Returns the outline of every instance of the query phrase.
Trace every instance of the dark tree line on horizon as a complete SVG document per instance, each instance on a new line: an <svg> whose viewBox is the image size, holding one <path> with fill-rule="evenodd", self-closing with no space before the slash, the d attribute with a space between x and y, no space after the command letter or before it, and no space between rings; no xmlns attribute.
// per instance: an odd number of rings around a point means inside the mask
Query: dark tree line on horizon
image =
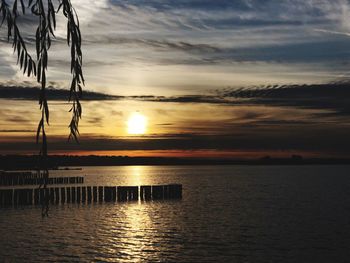
<svg viewBox="0 0 350 263"><path fill-rule="evenodd" d="M93 155L85 156L63 155L49 155L47 166L50 169L63 169L71 167L96 166L110 166L133 165L312 165L326 165L335 164L350 165L350 158L304 158L299 155L292 155L291 157L279 158L267 156L254 159L244 159L203 158L189 158L167 157L139 157L117 156L99 156ZM0 170L23 170L27 169L31 170L35 170L37 164L35 155L0 155Z"/></svg>

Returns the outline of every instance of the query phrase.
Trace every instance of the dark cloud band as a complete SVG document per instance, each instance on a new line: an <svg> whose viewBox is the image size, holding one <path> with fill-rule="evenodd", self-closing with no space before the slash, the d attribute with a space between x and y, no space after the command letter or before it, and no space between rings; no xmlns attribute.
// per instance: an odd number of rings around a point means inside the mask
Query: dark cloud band
<svg viewBox="0 0 350 263"><path fill-rule="evenodd" d="M328 110L329 114L335 116L350 115L350 84L347 82L336 82L338 83L306 85L274 85L260 86L253 88L229 88L216 90L214 94L208 95L167 96L158 96L152 95L142 96L120 96L90 91L85 91L83 95L83 100L90 101L97 100L131 100L170 103L188 103L192 104L203 103L227 105L260 105L282 107L294 107L308 109ZM10 86L0 85L0 99L33 100L37 100L39 95L39 89L34 87ZM69 97L69 90L54 88L49 88L47 94L49 100L66 101Z"/></svg>

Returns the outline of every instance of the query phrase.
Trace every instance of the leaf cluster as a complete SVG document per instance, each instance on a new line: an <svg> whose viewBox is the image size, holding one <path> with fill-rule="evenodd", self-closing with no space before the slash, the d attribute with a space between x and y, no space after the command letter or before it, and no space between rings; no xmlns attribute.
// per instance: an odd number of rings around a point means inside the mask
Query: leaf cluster
<svg viewBox="0 0 350 263"><path fill-rule="evenodd" d="M70 111L72 116L69 126L70 132L69 139L73 138L78 142L79 129L78 128L82 113L82 107L80 102L82 95L82 88L85 84L82 69L81 32L80 32L78 16L70 1L71 0L58 0L58 5L56 9L52 0L28 0L27 7L22 0L15 0L11 8L6 0L0 0L1 27L5 22L7 25L7 31L8 41L12 43L13 49L17 56L17 62L24 75L36 77L37 81L41 86L39 98L39 102L41 113L41 118L38 125L36 139L37 143L41 140L41 149L40 153L43 157L47 156L47 138L45 130L45 124L49 125L49 108L46 93L46 74L48 66L48 53L55 35L56 23L56 14L61 11L67 20L67 43L70 47L71 53L71 69L72 77L69 100L72 104ZM35 16L37 17L39 22L35 34L36 60L28 52L25 42L22 37L17 23L17 18L21 15L25 15L27 8Z"/></svg>

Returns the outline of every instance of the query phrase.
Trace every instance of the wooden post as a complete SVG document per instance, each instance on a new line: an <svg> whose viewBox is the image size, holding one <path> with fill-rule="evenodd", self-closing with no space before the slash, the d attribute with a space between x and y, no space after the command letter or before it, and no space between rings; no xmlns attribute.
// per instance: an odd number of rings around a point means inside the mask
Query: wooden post
<svg viewBox="0 0 350 263"><path fill-rule="evenodd" d="M21 205L25 205L26 203L26 189L19 189L18 204Z"/></svg>
<svg viewBox="0 0 350 263"><path fill-rule="evenodd" d="M93 201L96 202L97 202L97 188L95 185L93 188Z"/></svg>
<svg viewBox="0 0 350 263"><path fill-rule="evenodd" d="M5 190L6 192L6 196L5 205L10 206L13 204L13 195L14 195L13 191L14 193L13 189L8 189L10 190Z"/></svg>
<svg viewBox="0 0 350 263"><path fill-rule="evenodd" d="M13 196L13 205L16 206L17 206L19 202L19 198L20 192L19 194L19 189L14 189Z"/></svg>
<svg viewBox="0 0 350 263"><path fill-rule="evenodd" d="M14 193L13 189L7 189L9 190L4 190L4 205L7 206L11 206L13 203L13 198L14 194L13 191Z"/></svg>
<svg viewBox="0 0 350 263"><path fill-rule="evenodd" d="M152 187L150 186L141 186L140 189L140 194L141 200L146 200L144 201L151 200L152 196L152 191L151 193Z"/></svg>
<svg viewBox="0 0 350 263"><path fill-rule="evenodd" d="M129 187L128 188L128 200L131 201L137 201L138 199L138 186L131 186Z"/></svg>
<svg viewBox="0 0 350 263"><path fill-rule="evenodd" d="M45 189L41 188L39 190L39 201L41 205L44 201L44 190Z"/></svg>
<svg viewBox="0 0 350 263"><path fill-rule="evenodd" d="M92 200L92 188L93 187L89 186L87 188L87 199L90 204Z"/></svg>
<svg viewBox="0 0 350 263"><path fill-rule="evenodd" d="M86 201L86 187L82 187L82 203L85 203Z"/></svg>
<svg viewBox="0 0 350 263"><path fill-rule="evenodd" d="M67 203L70 203L71 201L71 188L70 187L66 187L67 195Z"/></svg>
<svg viewBox="0 0 350 263"><path fill-rule="evenodd" d="M28 205L32 205L33 203L33 189L27 189L27 199Z"/></svg>
<svg viewBox="0 0 350 263"><path fill-rule="evenodd" d="M116 200L116 189L118 189L114 186L113 188L112 186L112 201L115 202Z"/></svg>
<svg viewBox="0 0 350 263"><path fill-rule="evenodd" d="M81 187L77 187L77 202L80 203L81 199Z"/></svg>
<svg viewBox="0 0 350 263"><path fill-rule="evenodd" d="M39 190L40 189L36 188L34 190L34 204L36 205L40 204L39 194Z"/></svg>
<svg viewBox="0 0 350 263"><path fill-rule="evenodd" d="M159 200L163 199L163 186L159 185L155 186L152 186L152 199L155 200Z"/></svg>
<svg viewBox="0 0 350 263"><path fill-rule="evenodd" d="M129 187L122 186L118 186L117 189L117 196L118 196L117 200L120 201L127 201L127 197L128 193L127 188Z"/></svg>
<svg viewBox="0 0 350 263"><path fill-rule="evenodd" d="M104 201L106 202L110 202L112 199L112 192L111 187L109 187L105 186L104 189Z"/></svg>
<svg viewBox="0 0 350 263"><path fill-rule="evenodd" d="M76 199L76 187L71 187L71 198L73 203L75 203Z"/></svg>
<svg viewBox="0 0 350 263"><path fill-rule="evenodd" d="M27 189L20 189L19 194L19 200L18 204L21 205L26 205L27 203L27 192L26 194Z"/></svg>
<svg viewBox="0 0 350 263"><path fill-rule="evenodd" d="M55 202L57 205L60 201L59 188L56 187L55 190Z"/></svg>
<svg viewBox="0 0 350 263"><path fill-rule="evenodd" d="M3 190L0 190L0 207L3 206ZM2 179L1 176L0 179Z"/></svg>
<svg viewBox="0 0 350 263"><path fill-rule="evenodd" d="M45 190L45 199L43 200L45 203L46 205L50 200L50 189L48 188L43 189Z"/></svg>
<svg viewBox="0 0 350 263"><path fill-rule="evenodd" d="M62 187L61 190L61 202L62 204L66 202L66 193L65 189L66 191L65 187Z"/></svg>
<svg viewBox="0 0 350 263"><path fill-rule="evenodd" d="M169 199L169 187L170 189L169 185L164 185L163 188L163 195L164 199Z"/></svg>
<svg viewBox="0 0 350 263"><path fill-rule="evenodd" d="M29 205L29 189L23 189L23 205Z"/></svg>
<svg viewBox="0 0 350 263"><path fill-rule="evenodd" d="M50 202L52 204L54 204L55 199L54 196L54 188L49 188L49 192Z"/></svg>
<svg viewBox="0 0 350 263"><path fill-rule="evenodd" d="M103 188L104 187L100 186L98 188L99 193L98 198L99 196L99 202L103 202Z"/></svg>

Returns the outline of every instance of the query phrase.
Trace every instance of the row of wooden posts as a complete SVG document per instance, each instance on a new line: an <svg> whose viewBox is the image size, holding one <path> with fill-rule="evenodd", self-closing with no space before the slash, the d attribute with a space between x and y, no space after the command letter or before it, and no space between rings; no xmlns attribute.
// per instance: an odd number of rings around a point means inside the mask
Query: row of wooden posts
<svg viewBox="0 0 350 263"><path fill-rule="evenodd" d="M171 184L169 185L143 186L86 186L78 187L74 186L70 187L50 187L45 189L41 188L29 189L4 189L0 190L0 207L26 205L36 205L43 204L47 199L51 204L68 203L114 202L132 201L143 200L141 201L171 199L182 199L182 185L178 184Z"/></svg>
<svg viewBox="0 0 350 263"><path fill-rule="evenodd" d="M0 186L6 186L27 185L40 185L44 184L44 180L43 176L32 173L23 173L23 175L19 174L5 173L7 174L0 174ZM84 177L49 177L48 180L47 184L51 185L62 184L83 184L84 182Z"/></svg>
<svg viewBox="0 0 350 263"><path fill-rule="evenodd" d="M44 184L44 178L22 178L0 177L0 186L6 186L27 185L39 185ZM83 184L84 182L84 177L49 177L48 180L47 184L51 185L62 184Z"/></svg>

